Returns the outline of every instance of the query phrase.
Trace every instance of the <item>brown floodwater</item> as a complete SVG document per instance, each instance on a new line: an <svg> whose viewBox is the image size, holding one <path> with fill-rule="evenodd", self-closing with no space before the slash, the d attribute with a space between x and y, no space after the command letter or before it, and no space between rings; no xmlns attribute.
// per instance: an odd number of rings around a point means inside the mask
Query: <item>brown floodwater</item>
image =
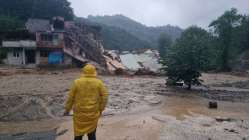
<svg viewBox="0 0 249 140"><path fill-rule="evenodd" d="M172 116L179 120L184 120L188 116L205 115L203 116L216 117L218 116L223 117L227 117L236 119L240 119L249 120L249 103L238 103L218 101L218 109L208 109L208 104L209 100L196 96L191 95L182 97L177 96L173 97L161 96L162 104L155 106L148 106L140 107L130 112L120 114L112 116L107 116L102 118L99 123L99 128L96 134L103 139L101 140L122 140L126 139L137 140L144 140L159 139L160 133L162 128L163 122L158 121L153 119L153 116L158 115L165 115ZM46 129L57 128L58 126L58 132L66 130L66 133L58 137L57 136L57 140L64 140L73 139L73 134L72 119L73 118L69 117L65 119L58 121L38 121L34 122L14 123L0 123L0 131L3 133L12 133L12 134L24 132L33 132L46 131Z"/></svg>
<svg viewBox="0 0 249 140"><path fill-rule="evenodd" d="M237 119L242 119L249 120L249 103L228 102L222 101L217 101L218 103L218 109L209 109L208 106L209 101L213 101L211 100L205 99L198 96L190 95L191 96L183 97L164 97L164 103L161 109L162 113L176 117L176 119L181 120L185 119L186 117L184 116L189 116L202 115L212 117L227 117Z"/></svg>

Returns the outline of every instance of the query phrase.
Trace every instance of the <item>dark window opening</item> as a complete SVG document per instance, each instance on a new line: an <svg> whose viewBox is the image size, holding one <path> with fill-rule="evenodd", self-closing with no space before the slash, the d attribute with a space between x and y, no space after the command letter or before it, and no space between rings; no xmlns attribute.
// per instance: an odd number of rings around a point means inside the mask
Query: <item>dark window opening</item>
<svg viewBox="0 0 249 140"><path fill-rule="evenodd" d="M64 30L64 21L62 20L56 19L53 21L53 25L54 29L59 30Z"/></svg>
<svg viewBox="0 0 249 140"><path fill-rule="evenodd" d="M59 35L58 34L54 34L53 36L53 40L59 40Z"/></svg>
<svg viewBox="0 0 249 140"><path fill-rule="evenodd" d="M53 40L53 36L50 34L41 34L41 40L44 41L52 41Z"/></svg>
<svg viewBox="0 0 249 140"><path fill-rule="evenodd" d="M40 54L41 57L48 57L49 56L49 52L47 51L41 51Z"/></svg>
<svg viewBox="0 0 249 140"><path fill-rule="evenodd" d="M25 51L26 55L26 63L29 64L34 64L36 61L36 54L35 50L27 50Z"/></svg>
<svg viewBox="0 0 249 140"><path fill-rule="evenodd" d="M18 57L20 56L19 52L15 51L13 53L13 57L19 58Z"/></svg>

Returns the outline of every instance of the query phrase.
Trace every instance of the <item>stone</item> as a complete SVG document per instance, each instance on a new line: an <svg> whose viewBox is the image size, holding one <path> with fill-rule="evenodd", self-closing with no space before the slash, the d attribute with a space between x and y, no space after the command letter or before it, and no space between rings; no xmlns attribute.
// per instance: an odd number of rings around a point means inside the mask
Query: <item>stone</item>
<svg viewBox="0 0 249 140"><path fill-rule="evenodd" d="M235 121L235 119L229 118L225 118L217 117L214 119L218 122L230 122Z"/></svg>
<svg viewBox="0 0 249 140"><path fill-rule="evenodd" d="M209 108L212 109L217 109L218 107L218 103L216 102L210 101L209 104Z"/></svg>

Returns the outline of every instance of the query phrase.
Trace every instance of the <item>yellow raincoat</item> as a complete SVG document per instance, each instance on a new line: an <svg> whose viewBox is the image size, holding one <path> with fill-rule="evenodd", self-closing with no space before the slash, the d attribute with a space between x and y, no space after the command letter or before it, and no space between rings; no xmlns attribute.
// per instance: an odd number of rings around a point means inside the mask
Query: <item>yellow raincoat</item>
<svg viewBox="0 0 249 140"><path fill-rule="evenodd" d="M75 80L70 91L68 99L65 108L68 113L73 107L74 116L73 114L74 132L75 136L81 136L92 132L97 128L97 124L100 117L106 105L108 97L108 93L107 90L102 81L96 78L97 74L96 70L94 66L87 64L82 70L82 75L79 79Z"/></svg>

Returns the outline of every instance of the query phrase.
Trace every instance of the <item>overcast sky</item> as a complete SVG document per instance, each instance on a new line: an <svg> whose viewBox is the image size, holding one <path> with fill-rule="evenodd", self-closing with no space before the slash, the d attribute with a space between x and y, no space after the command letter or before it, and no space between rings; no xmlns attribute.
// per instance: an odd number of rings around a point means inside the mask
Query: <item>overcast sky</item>
<svg viewBox="0 0 249 140"><path fill-rule="evenodd" d="M197 25L206 28L210 22L220 16L224 11L229 9L233 7L238 9L240 13L249 14L249 0L69 0L72 4L72 6L76 15L82 17L86 17L89 15L107 15L122 14L144 24L148 26L157 26L170 24L173 25L177 25L183 28L185 28L191 25Z"/></svg>

